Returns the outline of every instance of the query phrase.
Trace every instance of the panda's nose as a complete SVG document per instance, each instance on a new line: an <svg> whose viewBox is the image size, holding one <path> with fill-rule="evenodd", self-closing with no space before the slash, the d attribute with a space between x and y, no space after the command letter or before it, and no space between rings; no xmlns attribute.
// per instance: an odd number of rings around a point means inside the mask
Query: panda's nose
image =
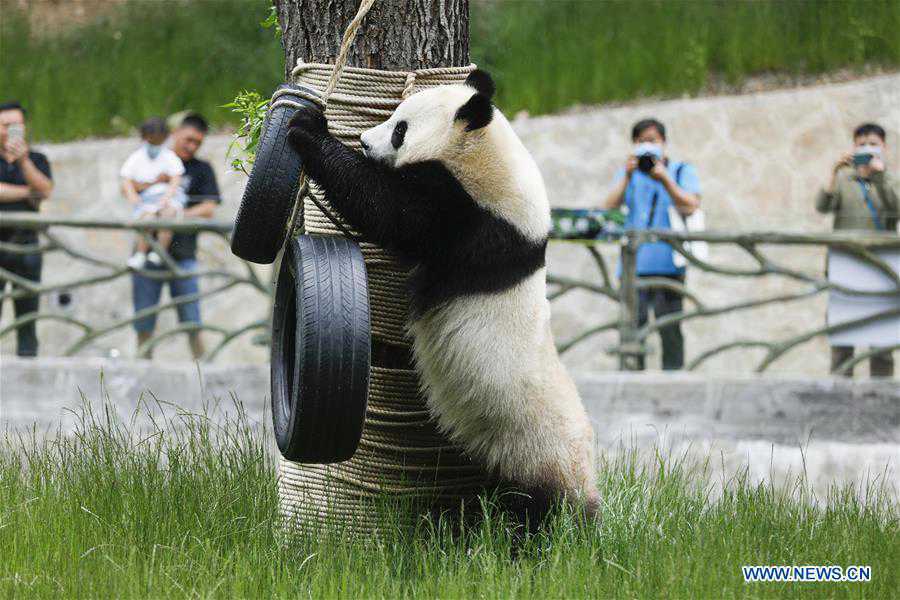
<svg viewBox="0 0 900 600"><path fill-rule="evenodd" d="M367 144L361 137L360 140L360 144L364 152L368 152L369 148L370 150L369 144Z"/></svg>

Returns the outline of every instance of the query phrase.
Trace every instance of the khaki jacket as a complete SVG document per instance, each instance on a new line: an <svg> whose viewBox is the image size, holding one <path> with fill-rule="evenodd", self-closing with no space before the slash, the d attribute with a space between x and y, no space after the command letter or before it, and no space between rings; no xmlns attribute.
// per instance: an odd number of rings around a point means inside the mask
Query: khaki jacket
<svg viewBox="0 0 900 600"><path fill-rule="evenodd" d="M816 207L819 212L825 213L832 212L835 216L833 230L885 230L891 232L896 231L900 207L900 182L891 174L884 171L876 173L867 181L858 177L854 168L844 167L839 170L835 179L835 190L830 193L820 189L816 201ZM877 211L880 228L876 227L875 221L863 194L861 183L866 188L869 198Z"/></svg>

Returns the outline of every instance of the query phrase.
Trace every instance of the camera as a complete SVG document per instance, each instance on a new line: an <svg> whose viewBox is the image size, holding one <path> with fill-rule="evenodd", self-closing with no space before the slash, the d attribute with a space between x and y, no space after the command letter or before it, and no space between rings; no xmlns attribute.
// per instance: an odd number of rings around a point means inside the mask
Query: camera
<svg viewBox="0 0 900 600"><path fill-rule="evenodd" d="M869 144L863 144L855 147L852 157L852 164L855 166L864 166L869 164L871 160L881 155L881 148L875 145Z"/></svg>
<svg viewBox="0 0 900 600"><path fill-rule="evenodd" d="M638 170L646 174L650 173L657 161L661 160L663 155L663 151L660 145L647 142L643 142L635 146L633 154L638 160Z"/></svg>
<svg viewBox="0 0 900 600"><path fill-rule="evenodd" d="M24 126L18 123L14 123L7 126L7 137L8 141L19 141L24 140Z"/></svg>
<svg viewBox="0 0 900 600"><path fill-rule="evenodd" d="M638 156L638 168L641 172L648 173L652 170L655 165L656 161L658 160L655 154L651 153L646 153Z"/></svg>
<svg viewBox="0 0 900 600"><path fill-rule="evenodd" d="M854 166L859 166L868 165L874 156L872 153L855 153L852 160Z"/></svg>

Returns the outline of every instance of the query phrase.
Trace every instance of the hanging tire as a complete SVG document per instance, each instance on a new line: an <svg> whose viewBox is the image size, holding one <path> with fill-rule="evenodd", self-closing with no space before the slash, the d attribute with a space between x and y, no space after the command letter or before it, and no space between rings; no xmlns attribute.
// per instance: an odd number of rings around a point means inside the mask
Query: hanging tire
<svg viewBox="0 0 900 600"><path fill-rule="evenodd" d="M347 460L354 455L360 440L366 411L370 360L370 326L366 271L361 251L355 242L342 237L303 235L289 241L282 258L276 289L272 328L271 359L271 395L273 422L278 449L287 460L305 463L329 463Z"/></svg>
<svg viewBox="0 0 900 600"><path fill-rule="evenodd" d="M285 240L287 224L298 195L302 165L299 156L288 143L288 123L298 109L290 106L275 104L269 111L263 126L253 166L235 220L231 241L232 253L247 261L267 265L274 261ZM290 84L281 84L275 92L285 91L281 98L294 102L315 107L314 103L296 93L306 91L307 95L315 92Z"/></svg>

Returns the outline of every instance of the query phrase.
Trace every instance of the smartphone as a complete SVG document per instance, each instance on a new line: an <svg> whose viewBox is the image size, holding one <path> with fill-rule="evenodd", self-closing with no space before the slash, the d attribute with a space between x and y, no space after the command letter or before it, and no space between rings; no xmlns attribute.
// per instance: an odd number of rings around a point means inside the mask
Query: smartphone
<svg viewBox="0 0 900 600"><path fill-rule="evenodd" d="M16 123L14 123L7 126L7 137L8 141L19 141L24 140L24 125Z"/></svg>

